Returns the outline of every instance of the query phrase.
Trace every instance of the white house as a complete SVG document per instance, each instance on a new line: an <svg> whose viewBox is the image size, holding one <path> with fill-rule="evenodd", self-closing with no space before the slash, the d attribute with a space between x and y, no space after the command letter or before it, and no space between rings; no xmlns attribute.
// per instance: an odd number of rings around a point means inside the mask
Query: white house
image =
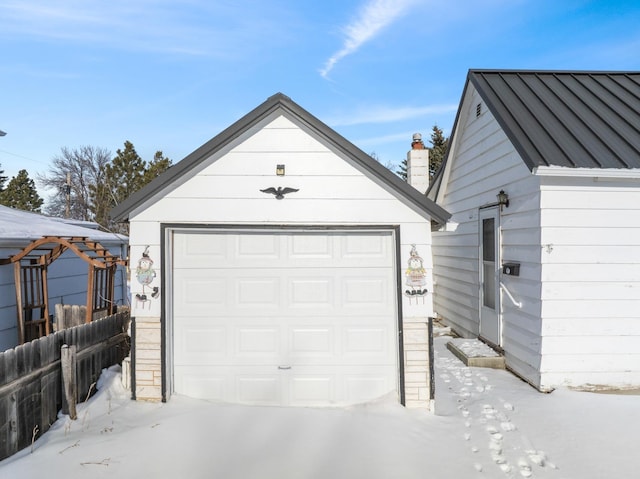
<svg viewBox="0 0 640 479"><path fill-rule="evenodd" d="M435 309L438 316L464 337L480 337L503 352L509 368L544 392L560 385L640 386L640 72L503 71L470 70L452 132L446 162L427 195L452 214L450 225L434 234Z"/></svg>
<svg viewBox="0 0 640 479"><path fill-rule="evenodd" d="M126 257L127 249L127 240L125 236L99 231L95 223L61 219L0 206L0 263L4 263L35 241L45 237L76 238L86 238L99 243L116 256ZM48 304L87 305L88 272L87 263L71 251L67 251L46 268ZM15 272L13 264L0 264L0 348L1 352L19 345L21 335L18 331ZM114 300L120 305L126 304L128 297L126 271L124 267L118 267L114 279ZM43 284L34 276L34 283L39 291L43 291ZM29 296L22 277L22 287L24 295ZM51 251L40 249L34 253L45 253ZM53 315L53 308L48 312ZM52 248L48 244L43 247ZM35 300L31 297L24 299Z"/></svg>
<svg viewBox="0 0 640 479"><path fill-rule="evenodd" d="M444 223L449 214L285 96L277 93L171 168L111 212L114 219L130 222L132 282L132 386L135 399L166 400L174 393L239 403L285 405L345 405L391 394L408 406L428 407L433 396L430 372L429 321L432 311L431 222Z"/></svg>

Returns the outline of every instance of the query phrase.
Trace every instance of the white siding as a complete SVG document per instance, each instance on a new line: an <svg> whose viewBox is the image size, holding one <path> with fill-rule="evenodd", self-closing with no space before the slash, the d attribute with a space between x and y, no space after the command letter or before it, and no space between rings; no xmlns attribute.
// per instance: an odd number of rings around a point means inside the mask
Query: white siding
<svg viewBox="0 0 640 479"><path fill-rule="evenodd" d="M438 316L462 336L473 337L479 333L479 241L478 220L479 208L497 202L496 195L502 188L508 193L511 205L501 212L502 261L512 261L521 263L520 277L503 276L502 280L518 302L522 302L522 309L516 308L506 296L502 294L503 324L503 346L509 366L531 382L538 383L537 371L540 361L540 264L539 194L538 181L529 171L491 114L483 104L481 116L476 117L476 105L482 101L473 88L469 85L453 141L452 151L443 180L442 193L437 202L452 214L451 222L458 224L454 231L433 232L434 271L435 287L434 308Z"/></svg>
<svg viewBox="0 0 640 479"><path fill-rule="evenodd" d="M640 201L640 189L636 179L611 179L594 177L571 176L572 170L566 168L565 175L531 174L487 109L476 119L476 105L482 101L469 83L445 173L438 203L453 214L452 221L459 224L454 231L435 232L433 236L435 292L434 304L437 314L463 337L477 336L479 330L478 227L478 208L496 201L495 195L503 188L509 195L511 204L501 214L502 262L520 262L520 277L502 275L501 279L522 307L517 307L502 293L503 334L502 338L507 366L544 391L560 385L598 384L623 387L640 385Z"/></svg>
<svg viewBox="0 0 640 479"><path fill-rule="evenodd" d="M161 224L255 225L270 226L399 226L401 259L398 266L401 276L405 270L412 244L416 245L427 269L427 288L430 292L423 303L401 296L405 325L405 381L406 405L428 405L427 372L428 363L414 364L415 353L426 354L425 320L433 314L432 295L430 218L411 205L403 203L389 186L372 177L357 164L335 152L292 120L280 115L243 134L231 145L202 163L199 169L179 180L173 187L134 211L130 217L130 236L132 268L147 246L158 275L153 284L159 286L163 253L161 249ZM159 328L161 300L152 300L142 307L134 301L133 310L137 325L136 358L137 397L151 399L159 397L161 389ZM259 190L279 186L299 189L280 200ZM275 173L277 163L286 165L286 176L278 177ZM132 296L141 292L141 286L132 278Z"/></svg>
<svg viewBox="0 0 640 479"><path fill-rule="evenodd" d="M622 181L544 177L541 185L542 259L542 346L541 381L543 386L598 384L613 386L640 385L640 247L640 191L636 180Z"/></svg>

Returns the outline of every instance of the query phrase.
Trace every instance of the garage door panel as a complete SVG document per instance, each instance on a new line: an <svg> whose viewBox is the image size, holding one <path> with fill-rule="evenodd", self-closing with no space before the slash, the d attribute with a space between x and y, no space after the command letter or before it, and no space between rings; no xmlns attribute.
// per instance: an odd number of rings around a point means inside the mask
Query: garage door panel
<svg viewBox="0 0 640 479"><path fill-rule="evenodd" d="M291 357L308 356L316 357L331 356L335 354L334 346L336 343L335 337L336 333L334 328L324 327L293 327L290 334L291 340L289 349Z"/></svg>
<svg viewBox="0 0 640 479"><path fill-rule="evenodd" d="M194 367L182 368L176 366L174 373L176 379L175 390L184 391L189 391L189 396L202 399L206 399L221 400L225 397L229 397L230 388L227 377L223 375L214 375L209 372L198 374L198 371L194 371Z"/></svg>
<svg viewBox="0 0 640 479"><path fill-rule="evenodd" d="M377 328L369 328L347 327L345 331L344 350L345 354L352 354L374 356L378 356L384 359L388 358L390 339L386 328L381 327Z"/></svg>
<svg viewBox="0 0 640 479"><path fill-rule="evenodd" d="M342 259L353 259L364 260L373 262L377 261L387 265L391 255L390 255L388 238L383 235L357 234L347 235L340 238L342 245Z"/></svg>
<svg viewBox="0 0 640 479"><path fill-rule="evenodd" d="M347 277L343 279L342 284L343 292L342 297L343 301L342 305L346 307L352 307L365 308L377 310L380 306L387 308L389 313L393 312L393 306L389 300L389 291L391 287L390 278L381 276L379 270L369 276L351 277Z"/></svg>
<svg viewBox="0 0 640 479"><path fill-rule="evenodd" d="M258 262L268 260L271 264L275 260L280 259L281 253L281 245L278 237L271 234L246 234L242 235L236 235L230 237L233 242L233 256L228 258L241 261Z"/></svg>
<svg viewBox="0 0 640 479"><path fill-rule="evenodd" d="M199 232L188 234L180 234L180 241L174 241L174 257L180 260L181 267L186 268L196 268L205 263L217 262L224 261L229 255L228 239L224 236Z"/></svg>
<svg viewBox="0 0 640 479"><path fill-rule="evenodd" d="M228 354L228 328L219 326L209 326L205 327L191 327L187 329L181 329L180 337L177 338L176 345L176 355L184 360L182 362L196 364L204 360L215 361Z"/></svg>
<svg viewBox="0 0 640 479"><path fill-rule="evenodd" d="M292 307L304 308L333 307L335 299L333 278L325 277L327 278L316 278L312 279L300 278L289 278L289 288L290 294L288 303Z"/></svg>
<svg viewBox="0 0 640 479"><path fill-rule="evenodd" d="M236 330L237 346L236 354L240 357L250 357L277 360L279 356L280 346L280 328L276 327L265 328L257 327L240 327Z"/></svg>
<svg viewBox="0 0 640 479"><path fill-rule="evenodd" d="M291 386L289 390L289 398L290 404L299 406L321 404L330 404L334 402L336 398L335 387L335 375L325 375L309 376L304 377L298 376L291 377Z"/></svg>
<svg viewBox="0 0 640 479"><path fill-rule="evenodd" d="M191 308L200 306L208 309L215 305L222 305L228 302L227 294L228 288L228 283L224 277L215 277L207 276L205 272L199 271L177 270L174 274L174 300L179 308L188 304Z"/></svg>
<svg viewBox="0 0 640 479"><path fill-rule="evenodd" d="M280 405L282 396L282 382L280 377L273 375L266 375L244 374L236 377L236 395L235 402L250 404Z"/></svg>
<svg viewBox="0 0 640 479"><path fill-rule="evenodd" d="M236 297L233 303L236 308L258 308L279 309L281 301L281 289L280 278L271 276L258 278L252 277L240 277L235 279L235 285Z"/></svg>
<svg viewBox="0 0 640 479"><path fill-rule="evenodd" d="M321 260L326 260L332 258L335 253L335 238L323 235L299 235L291 237L287 244L287 256L295 261L304 260L304 261Z"/></svg>

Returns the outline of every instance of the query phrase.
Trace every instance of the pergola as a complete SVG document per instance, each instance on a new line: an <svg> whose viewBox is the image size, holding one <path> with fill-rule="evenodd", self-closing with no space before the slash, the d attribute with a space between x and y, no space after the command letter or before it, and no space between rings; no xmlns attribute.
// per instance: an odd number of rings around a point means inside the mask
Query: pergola
<svg viewBox="0 0 640 479"><path fill-rule="evenodd" d="M8 258L0 259L0 265L13 263L16 295L18 336L20 344L51 333L47 272L48 266L69 249L88 264L87 297L85 322L91 322L97 312L115 313L114 292L115 271L119 264L126 265L126 260L112 254L100 244L85 237L47 236L33 241L18 253Z"/></svg>

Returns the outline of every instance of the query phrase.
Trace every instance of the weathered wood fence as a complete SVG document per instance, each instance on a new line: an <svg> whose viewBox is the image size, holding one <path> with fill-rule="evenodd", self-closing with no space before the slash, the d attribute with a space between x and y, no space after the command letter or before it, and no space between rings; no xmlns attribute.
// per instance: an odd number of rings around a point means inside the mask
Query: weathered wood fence
<svg viewBox="0 0 640 479"><path fill-rule="evenodd" d="M63 389L61 365L61 349L63 345L75 346L77 352L75 369L77 402L82 402L95 392L97 381L102 369L119 363L127 356L129 349L127 330L130 317L129 311L125 311L70 329L66 329L0 353L0 460L28 447L56 421L58 413L63 407Z"/></svg>

